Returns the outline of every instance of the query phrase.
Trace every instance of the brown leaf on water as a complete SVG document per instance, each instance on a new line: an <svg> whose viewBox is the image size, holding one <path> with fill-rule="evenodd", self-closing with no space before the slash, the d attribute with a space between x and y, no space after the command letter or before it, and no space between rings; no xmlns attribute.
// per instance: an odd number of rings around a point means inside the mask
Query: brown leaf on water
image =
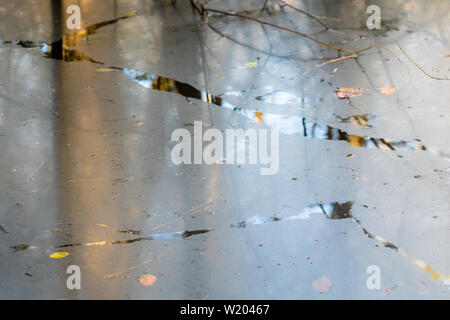
<svg viewBox="0 0 450 320"><path fill-rule="evenodd" d="M332 282L327 278L324 275L322 278L314 280L312 283L312 285L314 289L322 294L326 293L331 286L332 286Z"/></svg>
<svg viewBox="0 0 450 320"><path fill-rule="evenodd" d="M359 88L339 88L336 94L340 99L344 99L352 97L361 93L361 89Z"/></svg>
<svg viewBox="0 0 450 320"><path fill-rule="evenodd" d="M386 95L390 95L394 93L395 93L396 89L396 87L393 87L389 85L386 85L380 88L378 88L379 93Z"/></svg>
<svg viewBox="0 0 450 320"><path fill-rule="evenodd" d="M146 274L142 276L141 276L139 280L140 284L144 286L151 286L157 281L157 277L151 274Z"/></svg>

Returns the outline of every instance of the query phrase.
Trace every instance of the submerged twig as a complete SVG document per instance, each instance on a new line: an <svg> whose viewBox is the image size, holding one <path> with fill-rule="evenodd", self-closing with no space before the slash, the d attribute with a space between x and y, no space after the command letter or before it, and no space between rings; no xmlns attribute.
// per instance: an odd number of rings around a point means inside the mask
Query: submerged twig
<svg viewBox="0 0 450 320"><path fill-rule="evenodd" d="M269 0L265 0L264 4L260 11L261 14L266 8Z"/></svg>
<svg viewBox="0 0 450 320"><path fill-rule="evenodd" d="M39 166L38 168L37 168L28 176L27 181L31 181L33 178L41 168L45 165L46 161L43 161Z"/></svg>
<svg viewBox="0 0 450 320"><path fill-rule="evenodd" d="M358 54L369 50L376 47L386 50L400 63L404 64L396 54L386 46L375 42L372 43L366 47L361 49L348 49L337 47L336 45L319 40L307 34L285 27L277 25L272 23L248 16L237 13L229 12L215 9L205 8L202 4L201 10L197 8L197 11L204 17L209 12L214 12L220 14L237 17L259 23L263 25L267 25L271 27L293 33L308 39L316 43L334 50L339 54L338 58L329 60L314 67L320 67L327 64L352 58L358 58ZM450 80L448 77L444 78L434 76L428 73L409 57L397 42L397 44L404 55L418 68L429 77L436 80ZM283 4L316 19L318 18L288 4L284 0L280 0ZM351 53L349 55L340 57L341 52ZM409 68L407 65L408 73L410 72Z"/></svg>
<svg viewBox="0 0 450 320"><path fill-rule="evenodd" d="M136 269L154 260L154 259L158 259L167 255L168 254L164 254L153 258L151 258L137 265L133 266L130 267L116 273L105 275L104 277L108 279L116 277L122 274Z"/></svg>
<svg viewBox="0 0 450 320"><path fill-rule="evenodd" d="M301 32L285 27L281 26L265 21L255 18L235 13L214 9L207 8L203 8L203 12L213 12L225 15L238 17L244 19L256 22L261 24L266 25L282 30L296 34L306 38L319 44L330 48L338 52L345 52L349 53L356 54L366 51L377 45L373 43L367 47L359 50L347 49L341 48L329 43L316 39L311 36Z"/></svg>
<svg viewBox="0 0 450 320"><path fill-rule="evenodd" d="M282 0L279 1L288 7L301 13L313 19L323 26L327 31L329 28L326 24L322 22L319 18L311 14L288 3Z"/></svg>
<svg viewBox="0 0 450 320"><path fill-rule="evenodd" d="M204 209L211 205L211 204L215 201L211 199L204 203L192 208L189 210L185 212L180 214L177 218L173 220L168 222L154 227L152 230L156 230L164 226L166 226L177 222L181 220L181 218L188 215L193 213Z"/></svg>

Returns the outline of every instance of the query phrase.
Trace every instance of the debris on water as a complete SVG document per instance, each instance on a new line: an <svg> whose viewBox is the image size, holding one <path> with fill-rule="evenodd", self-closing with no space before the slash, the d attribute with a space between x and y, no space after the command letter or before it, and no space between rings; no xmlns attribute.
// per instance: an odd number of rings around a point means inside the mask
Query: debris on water
<svg viewBox="0 0 450 320"><path fill-rule="evenodd" d="M150 274L146 274L142 276L141 276L139 280L140 284L144 286L151 286L157 281L157 277L154 275Z"/></svg>
<svg viewBox="0 0 450 320"><path fill-rule="evenodd" d="M386 95L391 95L391 94L395 93L396 89L397 88L389 85L385 85L385 86L378 88L378 92L381 94Z"/></svg>
<svg viewBox="0 0 450 320"><path fill-rule="evenodd" d="M110 68L97 68L96 71L99 72L107 72L114 71L114 69Z"/></svg>
<svg viewBox="0 0 450 320"><path fill-rule="evenodd" d="M315 279L312 283L312 285L314 289L322 294L326 293L332 285L332 282L326 277L324 276L319 279Z"/></svg>
<svg viewBox="0 0 450 320"><path fill-rule="evenodd" d="M213 231L209 230L203 229L205 230L197 230L187 231L189 230L184 231L169 233L164 233L154 234L142 237L135 238L126 240L112 240L100 241L85 243L75 243L59 245L54 248L63 248L79 246L102 246L106 245L127 244L134 243L142 241L151 240L174 239L184 239L196 235L200 234L204 234Z"/></svg>
<svg viewBox="0 0 450 320"><path fill-rule="evenodd" d="M177 232L170 233L166 233L152 234L147 236L141 237L125 240L110 240L100 241L85 243L72 243L55 246L51 248L56 248L58 249L72 247L84 246L88 247L93 246L98 246L135 243L141 241L152 240L175 239L185 239L195 235L204 234L213 231L212 229L204 229L202 230L195 230L189 231L189 230ZM15 251L13 252L31 249L37 249L40 247L31 246L27 244L23 244L19 245L10 247ZM56 252L49 256L52 258L63 258L70 254L66 252Z"/></svg>
<svg viewBox="0 0 450 320"><path fill-rule="evenodd" d="M17 42L17 46L18 45L25 48L33 48L39 46L39 45L35 43L37 42L26 40L21 40Z"/></svg>
<svg viewBox="0 0 450 320"><path fill-rule="evenodd" d="M263 114L262 112L256 111L255 114L255 121L260 123L263 122Z"/></svg>
<svg viewBox="0 0 450 320"><path fill-rule="evenodd" d="M361 89L359 88L339 88L337 92L336 90L336 95L341 99L347 99L356 95L358 95L361 93Z"/></svg>
<svg viewBox="0 0 450 320"><path fill-rule="evenodd" d="M352 201L348 201L344 203L332 202L334 203L324 204L319 204L320 208L327 218L332 219L345 219L352 218L352 216L350 212L354 202Z"/></svg>
<svg viewBox="0 0 450 320"><path fill-rule="evenodd" d="M141 234L141 230L127 229L123 229L125 230L115 228L110 226L106 224L98 223L99 224L95 224L100 227L109 228L117 232L122 233L130 234L139 235Z"/></svg>
<svg viewBox="0 0 450 320"><path fill-rule="evenodd" d="M249 68L254 69L256 68L258 64L257 61L247 61L249 62L245 62L245 66Z"/></svg>
<svg viewBox="0 0 450 320"><path fill-rule="evenodd" d="M332 114L343 123L350 123L364 127L372 127L372 126L368 124L369 120L375 119L377 117L374 115L366 114L347 116L349 117L342 117L334 113Z"/></svg>
<svg viewBox="0 0 450 320"><path fill-rule="evenodd" d="M118 232L123 233L137 235L141 235L141 230L137 230L130 229L126 230L118 230Z"/></svg>
<svg viewBox="0 0 450 320"><path fill-rule="evenodd" d="M401 286L402 284L403 283L399 283L390 288L384 289L379 289L379 291L381 291L383 293L387 293Z"/></svg>
<svg viewBox="0 0 450 320"><path fill-rule="evenodd" d="M355 221L365 234L370 238L376 240L380 244L387 248L394 250L423 270L429 273L432 279L436 281L443 281L443 284L450 285L450 275L444 274L438 271L431 268L429 264L421 260L417 260L413 259L406 254L403 250L393 243L386 240L380 236L373 233L367 230L362 224L359 219L352 217L353 221Z"/></svg>
<svg viewBox="0 0 450 320"><path fill-rule="evenodd" d="M59 259L67 257L69 255L71 255L67 252L57 252L50 254L50 256L49 257L53 259Z"/></svg>
<svg viewBox="0 0 450 320"><path fill-rule="evenodd" d="M187 230L183 232L182 236L183 238L187 238L192 236L200 234L204 234L212 231L213 230L208 230L205 229L201 230L197 230L189 231Z"/></svg>
<svg viewBox="0 0 450 320"><path fill-rule="evenodd" d="M323 213L328 219L349 219L355 222L361 229L365 235L387 248L394 250L402 255L422 269L428 272L433 280L438 280L442 281L446 284L450 285L450 276L439 272L431 268L430 265L420 260L411 259L407 254L396 245L369 231L363 226L360 220L354 217L351 213L351 209L353 205L354 201L348 201L343 203L336 202L312 204L304 208L299 214L285 217L277 217L273 216L267 217L254 216L244 221L229 226L233 228L245 228L249 225L258 225L271 222L283 221L302 220L308 219L311 214ZM367 204L362 206L368 208Z"/></svg>

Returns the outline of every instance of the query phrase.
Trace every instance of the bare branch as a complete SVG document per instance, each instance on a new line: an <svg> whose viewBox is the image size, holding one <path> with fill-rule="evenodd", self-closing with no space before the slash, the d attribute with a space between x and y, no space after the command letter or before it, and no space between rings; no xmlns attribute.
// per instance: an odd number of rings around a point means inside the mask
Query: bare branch
<svg viewBox="0 0 450 320"><path fill-rule="evenodd" d="M411 63L412 63L420 70L426 75L431 78L437 80L450 80L450 78L446 77L447 78L436 77L432 75L427 72L420 66L411 58L410 58L402 48L398 42L396 40L396 43L401 51L408 59Z"/></svg>

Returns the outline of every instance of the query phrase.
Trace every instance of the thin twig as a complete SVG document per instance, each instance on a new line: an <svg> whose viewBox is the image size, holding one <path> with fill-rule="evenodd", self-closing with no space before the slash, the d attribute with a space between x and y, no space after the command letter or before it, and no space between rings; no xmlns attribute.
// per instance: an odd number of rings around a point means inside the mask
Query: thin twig
<svg viewBox="0 0 450 320"><path fill-rule="evenodd" d="M445 77L447 78L436 77L432 75L427 72L420 66L411 58L409 57L397 41L396 42L396 43L401 51L408 59L411 63L412 63L420 70L426 75L431 78L437 80L450 80L450 78Z"/></svg>
<svg viewBox="0 0 450 320"><path fill-rule="evenodd" d="M316 68L321 67L327 64L337 62L348 59L353 58L357 58L357 56L356 54L352 54L350 55L344 56L337 58L329 60L315 66Z"/></svg>
<svg viewBox="0 0 450 320"><path fill-rule="evenodd" d="M38 168L37 168L28 176L27 181L31 181L33 178L37 173L44 165L46 162L47 161L43 161Z"/></svg>
<svg viewBox="0 0 450 320"><path fill-rule="evenodd" d="M297 11L315 20L325 28L325 30L328 30L329 28L326 24L321 21L315 16L304 11L282 0L279 1L292 9Z"/></svg>
<svg viewBox="0 0 450 320"><path fill-rule="evenodd" d="M154 230L160 229L161 227L169 225L180 221L183 217L198 211L206 208L211 205L214 201L214 199L211 199L207 201L207 202L192 208L189 210L183 213L182 213L175 219L166 223L156 226L152 228L152 232Z"/></svg>
<svg viewBox="0 0 450 320"><path fill-rule="evenodd" d="M383 45L376 43L372 43L368 46L364 48L358 50L352 49L346 49L338 47L330 43L324 42L314 38L311 36L304 33L268 22L255 18L243 15L236 13L228 12L220 10L206 8L202 6L201 12L202 16L209 12L213 12L225 15L237 17L273 27L274 28L290 32L301 36L319 44L327 47L337 51L340 56L340 52L346 52L352 54L347 56L337 58L338 60L333 59L325 63L325 64L343 60L351 58L358 58L353 56L369 50L375 47L381 48L387 51L396 58L399 62L403 63L389 48ZM405 52L397 41L396 42L398 46L401 51L408 59L411 62L420 70L426 75L431 78L437 80L450 80L448 77L444 78L438 77L432 75L427 72L421 67L412 59ZM287 5L283 0L281 1ZM408 70L409 73L409 67Z"/></svg>
<svg viewBox="0 0 450 320"><path fill-rule="evenodd" d="M275 28L293 33L299 35L317 43L327 47L331 48L339 53L344 52L356 54L369 50L376 45L372 44L365 48L358 50L346 49L340 48L332 44L321 41L310 36L304 33L290 29L285 27L279 26L269 22L243 15L235 13L228 12L216 9L204 8L204 12L213 12L225 15L238 17L244 19L253 21L261 24L268 25Z"/></svg>
<svg viewBox="0 0 450 320"><path fill-rule="evenodd" d="M133 266L132 266L121 271L116 273L105 275L104 277L109 279L112 278L116 277L122 274L136 269L137 268L142 266L154 260L154 259L158 259L167 255L165 254L153 258L149 258L151 259L146 260L140 264Z"/></svg>
<svg viewBox="0 0 450 320"><path fill-rule="evenodd" d="M265 10L269 0L265 0L264 4L260 11L261 14L264 10Z"/></svg>
<svg viewBox="0 0 450 320"><path fill-rule="evenodd" d="M352 54L350 55L344 56L326 61L320 64L315 65L312 69L303 73L302 76L303 77L314 69L319 68L330 63L338 62L352 58L356 58L359 56L356 54Z"/></svg>

